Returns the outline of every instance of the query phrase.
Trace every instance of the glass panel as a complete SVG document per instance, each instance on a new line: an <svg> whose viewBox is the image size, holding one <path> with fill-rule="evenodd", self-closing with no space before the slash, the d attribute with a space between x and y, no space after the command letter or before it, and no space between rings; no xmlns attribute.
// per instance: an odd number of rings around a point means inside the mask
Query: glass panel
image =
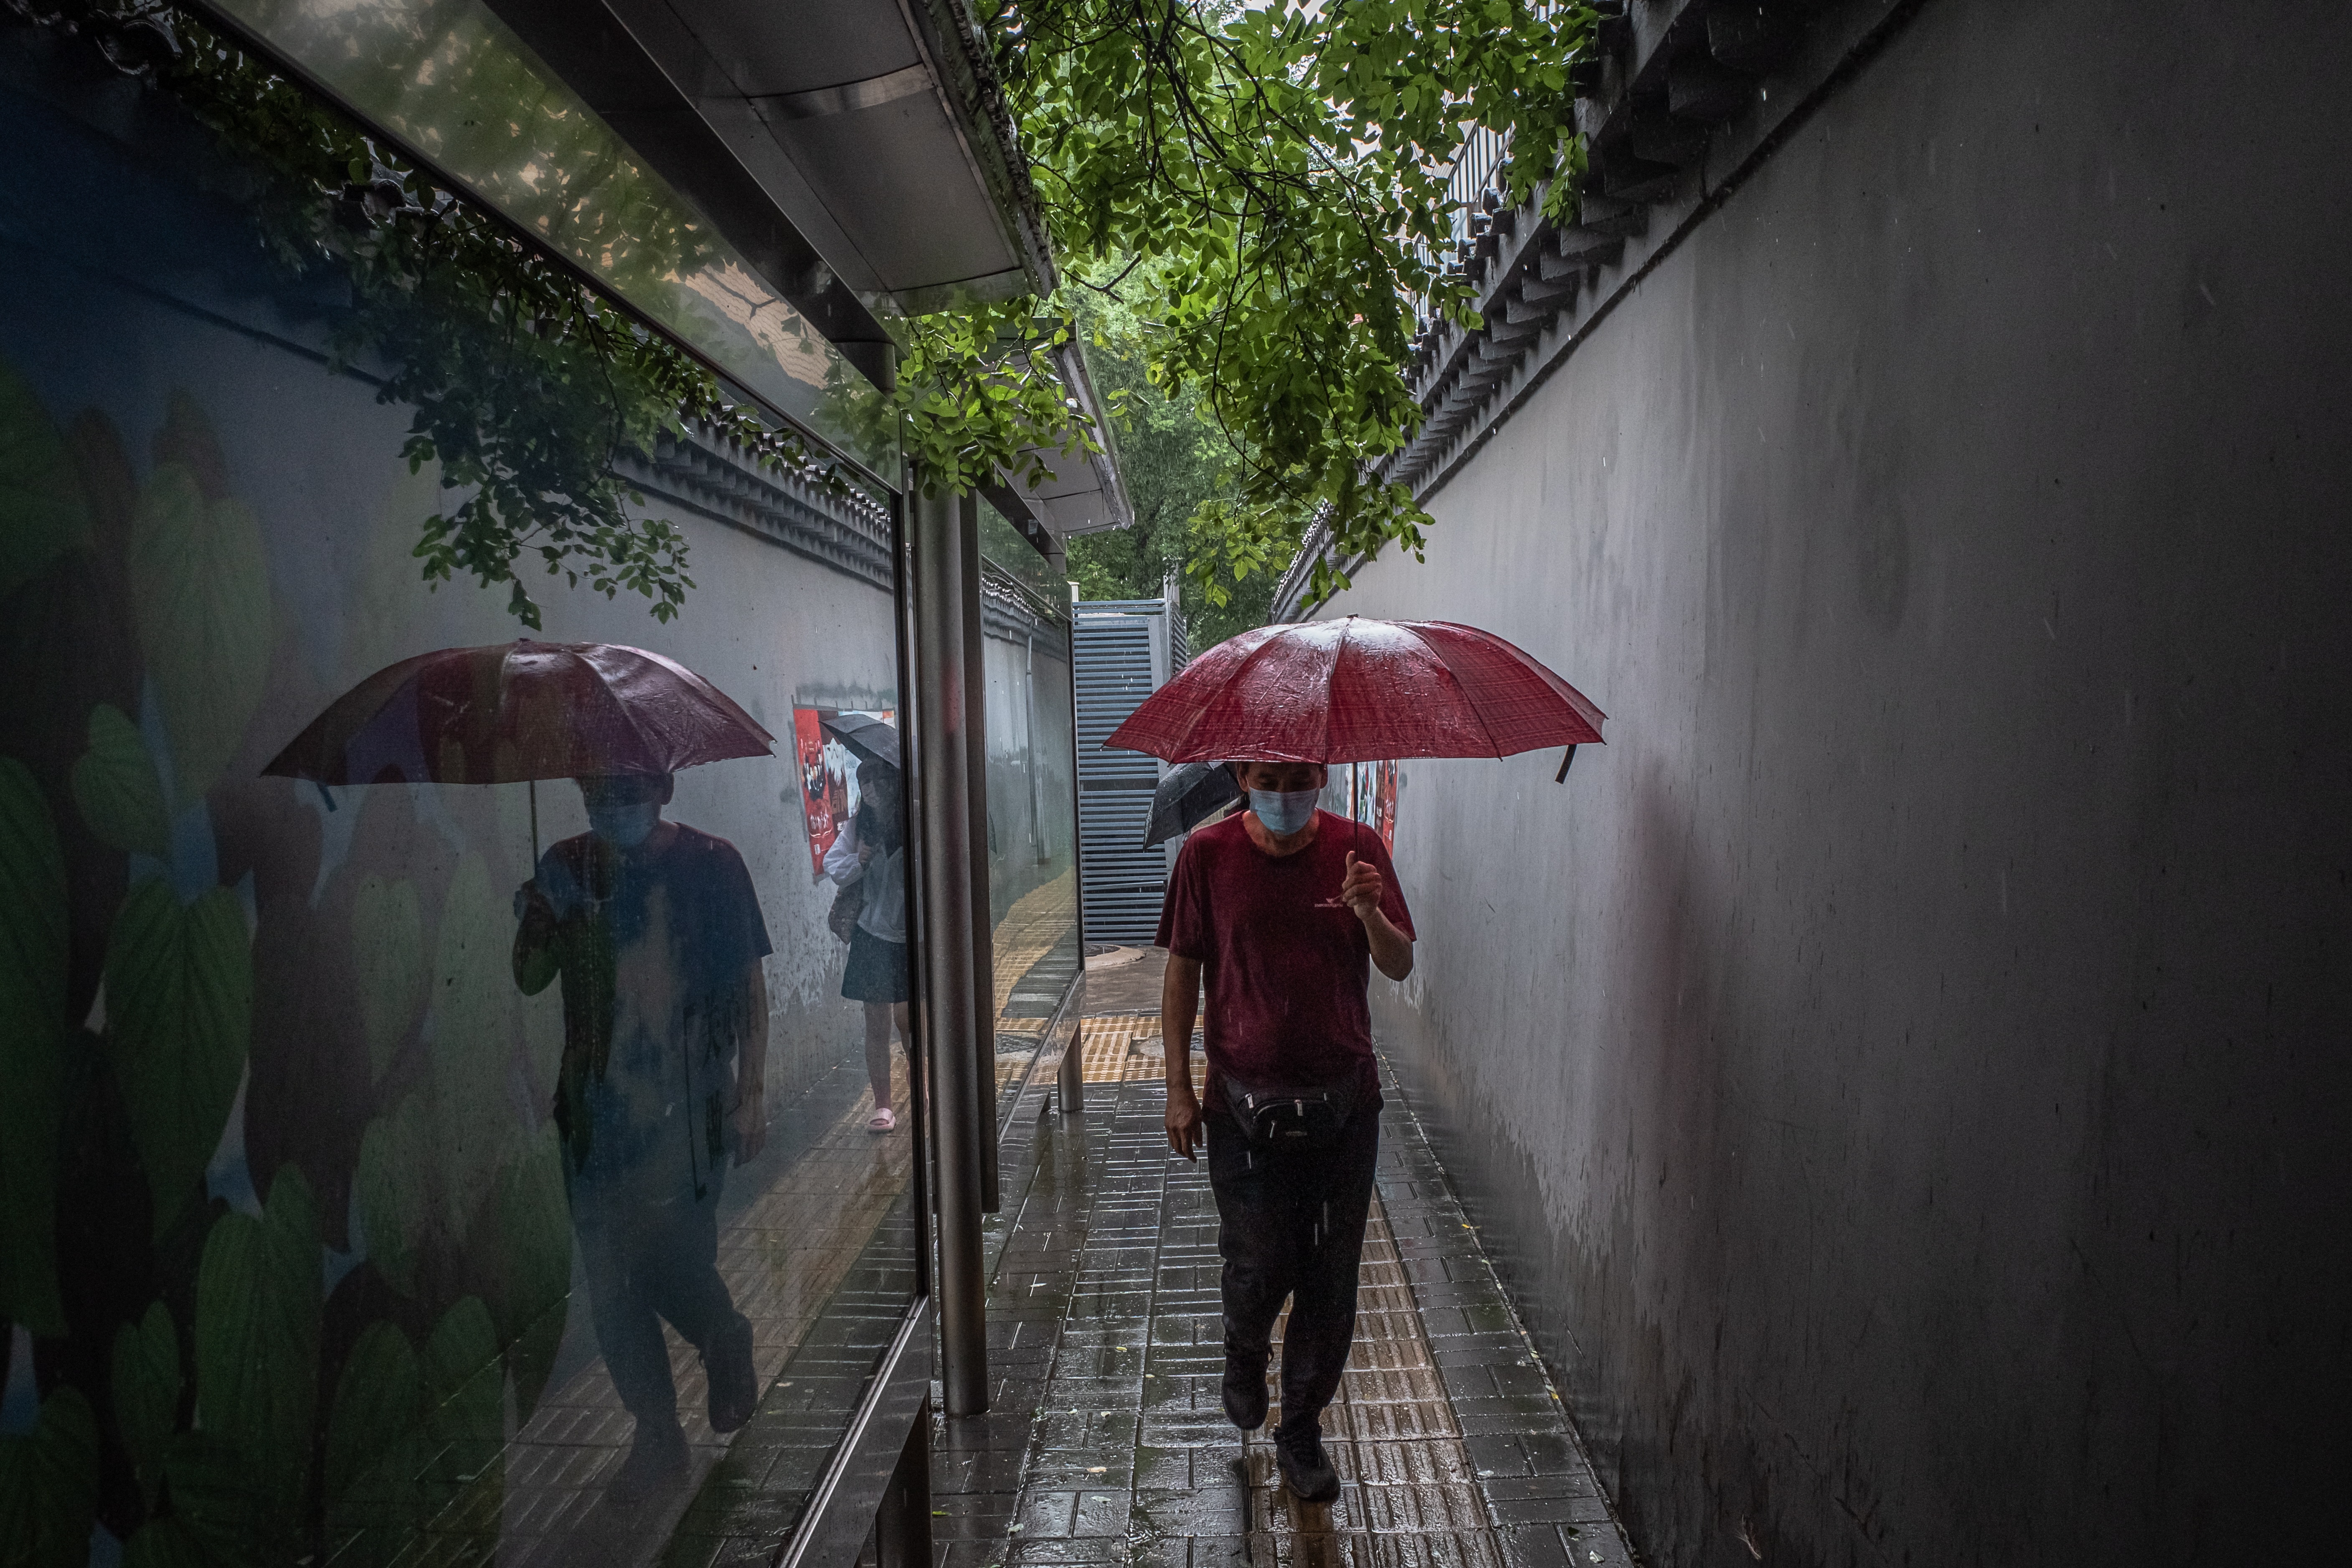
<svg viewBox="0 0 2352 1568"><path fill-rule="evenodd" d="M624 645L658 654L517 652L502 594L419 580L419 523L449 499L401 455L412 416L361 374L331 372L317 296L284 297L235 193L254 188L173 105L36 28L0 34L0 626L12 667L0 699L0 1330L8 1335L0 1431L36 1445L44 1539L91 1544L91 1560L647 1562L770 1552L787 1535L915 1292L914 1141L871 1131L866 1001L906 994L902 827L885 769L813 785L800 757L803 711L875 715L864 744L878 752L900 702L887 512L871 502L740 500L757 489L723 450L672 451L624 475L688 541L695 587L676 621L542 577L548 643ZM847 944L828 927L846 879L862 890ZM905 1107L906 1061L885 1039L886 1093ZM387 666L449 651L364 689Z"/></svg>
<svg viewBox="0 0 2352 1568"><path fill-rule="evenodd" d="M988 841L1000 1116L1011 1115L1020 1077L1026 1072L1081 968L1076 863L1074 732L1067 607L1031 587L1007 567L1048 584L1059 583L1039 553L1006 521L982 502L984 669L986 694Z"/></svg>
<svg viewBox="0 0 2352 1568"><path fill-rule="evenodd" d="M885 478L895 474L896 426L882 416L880 395L812 325L761 279L690 203L652 171L478 0L218 0L223 9L299 62L361 112L399 135L482 198L549 244L752 390Z"/></svg>

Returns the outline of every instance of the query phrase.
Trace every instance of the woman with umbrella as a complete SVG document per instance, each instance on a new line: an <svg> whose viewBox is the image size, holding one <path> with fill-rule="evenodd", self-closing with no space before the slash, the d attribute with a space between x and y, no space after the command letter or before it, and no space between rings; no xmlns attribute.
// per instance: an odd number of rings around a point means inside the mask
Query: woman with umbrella
<svg viewBox="0 0 2352 1568"><path fill-rule="evenodd" d="M849 721L856 731L845 734L839 721L827 726L865 756L856 772L861 800L848 825L826 852L823 868L847 897L856 895L856 918L848 934L849 952L840 994L864 1005L866 1060L876 1109L867 1123L869 1131L887 1134L897 1128L891 1077L890 1037L894 1026L912 1061L908 1004L911 994L906 921L902 780L895 761L895 733L878 721Z"/></svg>

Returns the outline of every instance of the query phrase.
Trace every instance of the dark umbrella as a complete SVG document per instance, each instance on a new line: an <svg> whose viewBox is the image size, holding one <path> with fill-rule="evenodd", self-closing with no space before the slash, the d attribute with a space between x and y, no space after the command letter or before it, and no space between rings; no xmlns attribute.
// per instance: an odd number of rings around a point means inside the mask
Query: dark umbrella
<svg viewBox="0 0 2352 1568"><path fill-rule="evenodd" d="M1173 766L1160 782L1154 796L1143 844L1148 848L1193 828L1241 796L1242 792L1230 767L1219 762L1192 762Z"/></svg>
<svg viewBox="0 0 2352 1568"><path fill-rule="evenodd" d="M864 761L882 763L895 769L900 769L899 736L895 727L878 719L865 715L846 714L823 720L821 726Z"/></svg>
<svg viewBox="0 0 2352 1568"><path fill-rule="evenodd" d="M675 661L643 649L611 644L553 644L520 639L511 644L438 650L401 661L373 675L332 703L261 771L330 784L415 782L492 784L618 774L672 773L708 762L770 754L774 737L717 688ZM538 850L533 794L534 858Z"/></svg>
<svg viewBox="0 0 2352 1568"><path fill-rule="evenodd" d="M1393 622L1350 616L1334 620L1257 628L1236 636L1196 657L1183 672L1147 698L1103 744L1150 753L1171 762L1247 760L1339 763L1416 757L1497 757L1542 747L1599 742L1604 715L1589 700L1530 656L1501 638L1470 626L1441 622Z"/></svg>

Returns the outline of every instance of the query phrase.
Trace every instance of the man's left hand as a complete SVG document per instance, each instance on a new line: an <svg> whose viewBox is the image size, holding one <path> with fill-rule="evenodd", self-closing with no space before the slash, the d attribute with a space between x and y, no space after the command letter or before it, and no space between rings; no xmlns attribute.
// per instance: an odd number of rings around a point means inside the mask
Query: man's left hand
<svg viewBox="0 0 2352 1568"><path fill-rule="evenodd" d="M1384 893L1384 880L1379 871L1350 851L1347 857L1345 876L1339 898L1360 921L1369 921L1378 910Z"/></svg>
<svg viewBox="0 0 2352 1568"><path fill-rule="evenodd" d="M731 1121L736 1143L733 1164L741 1166L758 1156L764 1145L766 1131L762 1089L759 1085L745 1089L739 1085L731 1112Z"/></svg>

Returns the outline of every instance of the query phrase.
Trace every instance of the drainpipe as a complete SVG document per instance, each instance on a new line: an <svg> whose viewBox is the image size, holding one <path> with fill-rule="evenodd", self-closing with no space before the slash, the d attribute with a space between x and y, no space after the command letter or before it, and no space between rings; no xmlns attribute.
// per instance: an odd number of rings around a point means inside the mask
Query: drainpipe
<svg viewBox="0 0 2352 1568"><path fill-rule="evenodd" d="M937 1181L937 1302L944 1402L950 1417L980 1414L988 1408L986 1325L981 1240L982 1184L981 1105L975 1042L981 1009L973 928L985 931L985 883L973 899L972 777L965 610L976 614L977 574L966 575L965 539L977 539L966 501L928 492L919 469L908 507L913 703L913 766L923 903L922 1037L930 1084Z"/></svg>
<svg viewBox="0 0 2352 1568"><path fill-rule="evenodd" d="M958 504L962 585L964 676L972 921L971 931L977 1003L971 1043L975 1058L980 1200L981 1212L994 1214L1000 1207L996 1100L994 983L987 776L985 632L981 591L982 579L979 542L978 497L967 495Z"/></svg>

